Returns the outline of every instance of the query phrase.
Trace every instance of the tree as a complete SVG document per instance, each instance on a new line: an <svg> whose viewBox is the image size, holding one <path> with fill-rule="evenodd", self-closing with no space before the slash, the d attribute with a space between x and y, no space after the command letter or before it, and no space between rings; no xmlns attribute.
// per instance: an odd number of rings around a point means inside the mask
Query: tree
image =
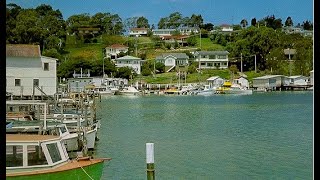
<svg viewBox="0 0 320 180"><path fill-rule="evenodd" d="M138 17L132 17L125 19L124 24L123 22L124 28L126 31L127 32L129 33L131 28L133 28L137 27L137 21Z"/></svg>
<svg viewBox="0 0 320 180"><path fill-rule="evenodd" d="M256 26L256 22L257 24L256 19L257 18L252 18L251 22L251 26Z"/></svg>
<svg viewBox="0 0 320 180"><path fill-rule="evenodd" d="M120 67L120 69L119 67L115 77L120 78L130 79L133 75L133 69L130 67Z"/></svg>
<svg viewBox="0 0 320 180"><path fill-rule="evenodd" d="M158 23L158 28L161 29L166 29L168 25L167 26L168 19L166 16L165 18L161 18Z"/></svg>
<svg viewBox="0 0 320 180"><path fill-rule="evenodd" d="M137 22L137 28L149 28L150 26L148 22L148 18L147 20L146 18L142 16L143 17L140 17L138 18L136 24Z"/></svg>
<svg viewBox="0 0 320 180"><path fill-rule="evenodd" d="M211 23L207 23L202 25L199 27L208 31L214 30L213 29L214 25Z"/></svg>
<svg viewBox="0 0 320 180"><path fill-rule="evenodd" d="M285 26L293 26L293 22L290 16L288 17L287 18L285 22Z"/></svg>
<svg viewBox="0 0 320 180"><path fill-rule="evenodd" d="M160 62L156 62L155 67L155 68L158 72L163 73L165 70L165 64Z"/></svg>
<svg viewBox="0 0 320 180"><path fill-rule="evenodd" d="M201 15L200 14L198 15L192 14L192 15L190 19L190 23L192 27L200 27L203 23L203 19Z"/></svg>
<svg viewBox="0 0 320 180"><path fill-rule="evenodd" d="M187 42L189 46L195 46L197 43L197 39L193 32L189 35L191 36L187 38Z"/></svg>
<svg viewBox="0 0 320 180"><path fill-rule="evenodd" d="M245 28L248 24L247 20L246 19L242 19L240 23L242 26L242 28Z"/></svg>
<svg viewBox="0 0 320 180"><path fill-rule="evenodd" d="M303 25L303 29L306 30L312 30L313 29L313 25L312 25L311 21L307 20L308 21L304 21L302 27Z"/></svg>

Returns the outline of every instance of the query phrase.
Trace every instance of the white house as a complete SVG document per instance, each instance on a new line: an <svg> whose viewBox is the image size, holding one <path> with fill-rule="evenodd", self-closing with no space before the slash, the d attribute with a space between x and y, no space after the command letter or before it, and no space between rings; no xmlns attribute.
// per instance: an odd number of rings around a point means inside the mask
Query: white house
<svg viewBox="0 0 320 180"><path fill-rule="evenodd" d="M119 44L114 44L105 48L105 52L106 58L109 58L113 60L118 58L117 57L121 52L123 53L127 53L129 48L126 46Z"/></svg>
<svg viewBox="0 0 320 180"><path fill-rule="evenodd" d="M176 30L177 29L154 29L152 30L153 34L153 35L160 36L169 36L173 34Z"/></svg>
<svg viewBox="0 0 320 180"><path fill-rule="evenodd" d="M211 88L212 87L218 87L222 86L225 81L225 80L218 76L213 76L207 79L207 80Z"/></svg>
<svg viewBox="0 0 320 180"><path fill-rule="evenodd" d="M117 67L131 67L137 74L141 74L141 64L142 60L139 58L131 56L123 56L125 57L117 58L115 61L116 68Z"/></svg>
<svg viewBox="0 0 320 180"><path fill-rule="evenodd" d="M199 69L227 69L228 67L228 61L229 63L228 56L229 52L227 51L196 51L194 54L196 58L195 60L198 62L199 62Z"/></svg>
<svg viewBox="0 0 320 180"><path fill-rule="evenodd" d="M249 89L249 82L247 78L241 76L241 77L238 78L233 80L233 83L238 84L242 87L244 87L248 89Z"/></svg>
<svg viewBox="0 0 320 180"><path fill-rule="evenodd" d="M129 36L147 36L148 30L150 29L146 28L131 28L129 34Z"/></svg>
<svg viewBox="0 0 320 180"><path fill-rule="evenodd" d="M196 34L199 33L199 29L194 27L179 27L181 28L173 29L154 29L152 30L153 34L153 35L162 36L169 36L173 35L177 30L180 34L181 35L190 35L192 32Z"/></svg>
<svg viewBox="0 0 320 180"><path fill-rule="evenodd" d="M223 24L219 27L221 27L221 31L224 32L232 32L233 30L233 29L232 25Z"/></svg>
<svg viewBox="0 0 320 180"><path fill-rule="evenodd" d="M6 46L6 91L10 93L14 96L26 97L46 95L50 96L54 96L57 90L57 82L56 63L57 59L43 56L41 56L40 45L31 45L19 44L15 45L11 44Z"/></svg>
<svg viewBox="0 0 320 180"><path fill-rule="evenodd" d="M156 62L160 62L164 64L165 66L169 68L167 71L168 72L173 69L173 68L177 66L177 67L181 67L188 66L188 64L189 56L188 56L184 53L164 53L156 57Z"/></svg>

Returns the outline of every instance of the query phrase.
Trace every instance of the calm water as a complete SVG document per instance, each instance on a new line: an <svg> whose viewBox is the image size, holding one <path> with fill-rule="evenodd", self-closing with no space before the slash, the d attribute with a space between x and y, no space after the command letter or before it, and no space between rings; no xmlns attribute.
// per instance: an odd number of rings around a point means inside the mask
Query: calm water
<svg viewBox="0 0 320 180"><path fill-rule="evenodd" d="M99 133L100 140L97 144L96 157L109 157L113 159L106 163L102 179L146 179L145 143L153 142L155 146L155 170L156 179L312 179L312 173L313 103L313 92L274 92L272 93L258 93L247 96L221 95L211 96L160 96L126 97L116 96L103 99L98 105L97 116L101 118L102 126Z"/></svg>

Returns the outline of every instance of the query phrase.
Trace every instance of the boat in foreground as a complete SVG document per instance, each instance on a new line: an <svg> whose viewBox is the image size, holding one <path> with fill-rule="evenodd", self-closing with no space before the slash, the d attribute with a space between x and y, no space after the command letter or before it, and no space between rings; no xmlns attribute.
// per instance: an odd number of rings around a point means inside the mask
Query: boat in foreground
<svg viewBox="0 0 320 180"><path fill-rule="evenodd" d="M65 147L64 142L59 136L45 135L36 135L6 134L6 179L33 179L31 180L40 179L38 180L51 179L100 179L102 175L104 161L111 159L98 158L94 159L90 157L80 157L70 160Z"/></svg>

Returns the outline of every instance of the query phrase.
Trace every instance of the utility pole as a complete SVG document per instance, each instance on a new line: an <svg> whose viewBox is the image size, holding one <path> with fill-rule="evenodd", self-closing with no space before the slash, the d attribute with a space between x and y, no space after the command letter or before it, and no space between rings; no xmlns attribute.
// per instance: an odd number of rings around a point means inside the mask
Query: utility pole
<svg viewBox="0 0 320 180"><path fill-rule="evenodd" d="M289 73L291 77L291 59L290 48L288 48L289 52Z"/></svg>
<svg viewBox="0 0 320 180"><path fill-rule="evenodd" d="M254 57L255 56L255 73L257 73L257 69L256 68L257 68L256 55L255 53Z"/></svg>
<svg viewBox="0 0 320 180"><path fill-rule="evenodd" d="M137 58L137 36L136 34L135 41L135 54Z"/></svg>
<svg viewBox="0 0 320 180"><path fill-rule="evenodd" d="M242 52L241 54L241 74L243 71L243 65L242 56Z"/></svg>

